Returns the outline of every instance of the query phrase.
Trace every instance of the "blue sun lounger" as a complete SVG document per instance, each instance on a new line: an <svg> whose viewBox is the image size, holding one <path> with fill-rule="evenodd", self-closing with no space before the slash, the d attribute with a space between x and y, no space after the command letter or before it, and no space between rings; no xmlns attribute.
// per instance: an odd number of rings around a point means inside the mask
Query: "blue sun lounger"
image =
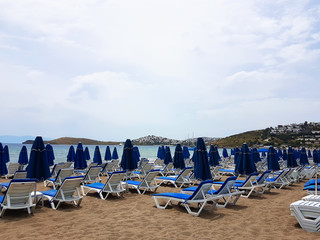
<svg viewBox="0 0 320 240"><path fill-rule="evenodd" d="M83 195L87 195L89 192L93 191L98 192L100 198L104 200L111 194L114 193L118 195L118 196L125 191L125 187L124 189L121 182L125 177L126 173L126 171L117 171L115 172L109 173L109 177L106 183L105 184L98 182L90 184L82 185L81 188ZM88 189L88 192L84 193L84 189ZM103 194L105 193L107 194L104 198Z"/></svg>
<svg viewBox="0 0 320 240"><path fill-rule="evenodd" d="M209 200L206 196L208 192L211 188L213 182L212 180L208 180L200 183L199 185L193 193L192 195L181 193L174 193L170 192L157 194L152 195L155 202L157 208L161 209L165 209L168 205L170 202L175 201L184 206L188 213L194 216L198 216L201 212L202 210ZM200 210L196 211L192 211L189 205L194 203L197 204ZM165 199L166 201L165 205L160 205L159 203L159 199ZM216 203L214 201L213 203L213 207L215 207Z"/></svg>
<svg viewBox="0 0 320 240"><path fill-rule="evenodd" d="M226 207L229 202L234 206L240 197L244 192L245 191L239 191L235 188L234 187L237 178L236 176L232 176L228 178L227 178L225 182L223 182L223 183L218 190L212 190L214 189L209 190L207 194L207 198L213 201L216 201L217 203L217 207ZM189 194L193 192L198 188L196 187L188 187L190 188L183 189L182 192L185 193L189 193ZM223 200L223 204L217 202L219 200Z"/></svg>
<svg viewBox="0 0 320 240"><path fill-rule="evenodd" d="M187 167L183 169L178 176L166 177L165 176L159 177L154 180L158 181L156 182L161 181L159 185L160 185L163 183L169 183L173 184L177 189L178 186L176 185L180 185L180 189L184 184L191 184L192 182L190 178L190 176L192 172L192 167Z"/></svg>
<svg viewBox="0 0 320 240"><path fill-rule="evenodd" d="M17 170L13 176L13 179L26 179L27 177L27 171L23 170L18 170L18 172ZM0 186L0 190L2 190L2 188L6 190L8 187L10 183L11 182L3 182L5 183L1 183Z"/></svg>
<svg viewBox="0 0 320 240"><path fill-rule="evenodd" d="M53 189L46 191L42 191L42 199L43 199L47 198L49 201L53 209L56 210L62 202L73 202L76 206L80 206L83 197L80 193L80 185L83 179L83 176L76 176L72 177L68 177L64 179L62 183L60 188L57 190ZM56 206L54 202L58 202Z"/></svg>
<svg viewBox="0 0 320 240"><path fill-rule="evenodd" d="M127 180L127 182L122 183L125 184L130 188L136 189L139 194L141 194L141 190L143 195L146 191L153 191L155 192L159 186L156 182L155 178L160 172L160 170L156 170L156 169L148 172L146 176L143 178L141 182L139 181Z"/></svg>
<svg viewBox="0 0 320 240"><path fill-rule="evenodd" d="M2 217L7 208L8 209L27 209L29 214L31 214L31 208L35 207L35 203L33 203L32 191L36 192L36 185L37 179L12 179L8 186L7 190L5 194L5 195L0 196L0 207L1 211L0 213L0 217Z"/></svg>

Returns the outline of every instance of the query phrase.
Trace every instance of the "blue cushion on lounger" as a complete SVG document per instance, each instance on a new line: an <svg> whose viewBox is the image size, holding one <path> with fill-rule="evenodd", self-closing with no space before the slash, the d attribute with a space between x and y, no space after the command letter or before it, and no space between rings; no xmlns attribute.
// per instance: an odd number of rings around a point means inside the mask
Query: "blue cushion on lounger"
<svg viewBox="0 0 320 240"><path fill-rule="evenodd" d="M0 198L0 203L2 203L4 199L4 195L1 195Z"/></svg>
<svg viewBox="0 0 320 240"><path fill-rule="evenodd" d="M127 183L133 185L139 185L142 183L138 181L128 180Z"/></svg>
<svg viewBox="0 0 320 240"><path fill-rule="evenodd" d="M196 187L191 187L183 189L183 191L193 192L198 188ZM210 190L209 189L208 194L213 194L217 192L217 190Z"/></svg>
<svg viewBox="0 0 320 240"><path fill-rule="evenodd" d="M227 172L234 173L234 170L232 169L219 169L219 171Z"/></svg>
<svg viewBox="0 0 320 240"><path fill-rule="evenodd" d="M106 185L105 184L97 182L96 183L88 184L84 185L86 186L98 189L104 189L102 188Z"/></svg>
<svg viewBox="0 0 320 240"><path fill-rule="evenodd" d="M159 194L155 194L152 196L161 196L168 197L177 198L187 200L193 195L191 195L180 193L161 193Z"/></svg>
<svg viewBox="0 0 320 240"><path fill-rule="evenodd" d="M10 183L11 182L5 182L0 184L1 185L4 187L8 188L8 187Z"/></svg>
<svg viewBox="0 0 320 240"><path fill-rule="evenodd" d="M315 185L315 179L311 179L307 182L306 182L304 186L306 187L307 186L311 185ZM320 179L318 179L317 181L317 185L318 183L320 186Z"/></svg>
<svg viewBox="0 0 320 240"><path fill-rule="evenodd" d="M176 179L176 177L159 177L156 179L167 180L171 180L175 181Z"/></svg>
<svg viewBox="0 0 320 240"><path fill-rule="evenodd" d="M47 191L42 191L43 194L46 195L54 197L56 195L57 191L57 190L52 189Z"/></svg>
<svg viewBox="0 0 320 240"><path fill-rule="evenodd" d="M312 190L310 191L314 190L313 191L315 190L315 185L311 185L304 187L303 191L304 190ZM318 184L317 188L318 192L320 190L320 186Z"/></svg>

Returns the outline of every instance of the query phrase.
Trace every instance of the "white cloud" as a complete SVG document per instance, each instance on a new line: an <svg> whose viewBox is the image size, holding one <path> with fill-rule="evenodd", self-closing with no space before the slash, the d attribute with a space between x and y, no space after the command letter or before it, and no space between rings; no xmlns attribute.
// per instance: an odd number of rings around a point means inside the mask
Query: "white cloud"
<svg viewBox="0 0 320 240"><path fill-rule="evenodd" d="M0 1L1 14L0 19L0 70L1 80L0 99L7 104L2 110L8 116L0 120L10 134L22 131L17 135L28 134L38 131L49 137L68 135L120 140L129 137L139 137L146 134L156 134L176 138L183 138L190 132L200 135L224 136L235 132L286 122L313 120L313 107L319 103L316 93L320 86L317 79L320 54L319 41L319 4L315 1L212 1L206 0L196 1L123 1L54 1L46 2L34 0L27 1L12 1ZM280 111L287 105L294 104L304 109L303 117ZM259 106L265 106L265 120L253 120ZM276 111L278 118L269 117ZM242 111L245 106L252 106ZM245 120L250 117L250 124Z"/></svg>

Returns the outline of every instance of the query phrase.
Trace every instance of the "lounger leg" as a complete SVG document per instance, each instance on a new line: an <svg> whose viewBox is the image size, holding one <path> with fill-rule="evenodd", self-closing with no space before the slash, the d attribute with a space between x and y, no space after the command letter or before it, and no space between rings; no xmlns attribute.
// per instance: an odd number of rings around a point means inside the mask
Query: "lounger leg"
<svg viewBox="0 0 320 240"><path fill-rule="evenodd" d="M199 217L199 215L206 204L206 201L202 203L200 203L197 205L201 207L199 208L198 212L194 212L192 211L187 203L184 203L184 206L189 214L190 214L197 217L198 215Z"/></svg>
<svg viewBox="0 0 320 240"><path fill-rule="evenodd" d="M161 206L158 201L158 198L154 197L153 198L154 200L157 207L157 208L161 209L165 209L171 201L171 200L170 198L164 206Z"/></svg>
<svg viewBox="0 0 320 240"><path fill-rule="evenodd" d="M2 208L0 213L0 217L2 217L3 216L6 209L4 208Z"/></svg>

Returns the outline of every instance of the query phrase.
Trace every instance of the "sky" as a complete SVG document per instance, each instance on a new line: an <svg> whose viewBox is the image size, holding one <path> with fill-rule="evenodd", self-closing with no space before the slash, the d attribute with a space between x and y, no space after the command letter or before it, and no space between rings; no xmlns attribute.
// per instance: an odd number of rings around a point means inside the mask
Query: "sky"
<svg viewBox="0 0 320 240"><path fill-rule="evenodd" d="M154 135L177 139L202 136L213 137L223 137L247 131L272 127L282 124L320 121L320 1L294 0L255 1L251 0L234 1L210 0L99 0L40 1L36 0L0 0L0 67L1 135L39 135L51 139L65 136L120 141L129 138L133 139L148 135Z"/></svg>

